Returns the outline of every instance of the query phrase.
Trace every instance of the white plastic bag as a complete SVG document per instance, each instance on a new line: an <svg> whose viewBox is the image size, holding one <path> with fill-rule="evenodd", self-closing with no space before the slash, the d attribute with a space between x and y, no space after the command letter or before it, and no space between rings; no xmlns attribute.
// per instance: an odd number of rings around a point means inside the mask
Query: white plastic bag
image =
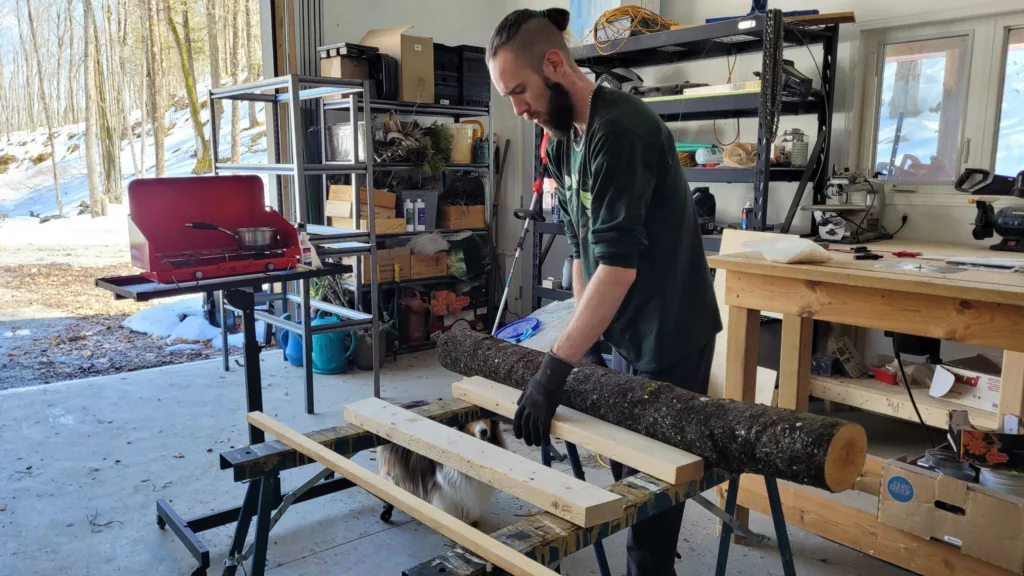
<svg viewBox="0 0 1024 576"><path fill-rule="evenodd" d="M827 250L807 239L789 236L781 236L777 238L766 238L744 242L743 246L752 250L759 252L769 261L781 263L824 263L833 259Z"/></svg>
<svg viewBox="0 0 1024 576"><path fill-rule="evenodd" d="M433 232L418 235L409 241L408 246L413 254L425 255L447 250L451 244L440 234Z"/></svg>

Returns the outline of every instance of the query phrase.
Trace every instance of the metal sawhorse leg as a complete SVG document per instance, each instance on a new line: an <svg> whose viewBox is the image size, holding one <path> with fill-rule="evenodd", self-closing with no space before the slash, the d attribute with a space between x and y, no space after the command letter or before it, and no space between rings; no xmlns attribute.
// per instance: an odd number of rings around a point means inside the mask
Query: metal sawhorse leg
<svg viewBox="0 0 1024 576"><path fill-rule="evenodd" d="M739 475L730 475L726 498L726 506L724 511L699 494L691 499L723 520L715 576L725 576L727 567L731 536L735 530L755 542L770 542L769 538L754 533L740 526L734 517L739 488ZM777 540L785 576L796 576L794 563L776 477L764 477ZM566 441L566 451L575 478L586 481L576 445ZM610 571L602 541L598 540L593 545L599 569L600 576L610 576ZM550 468L552 461L552 457L548 447L541 447L542 463Z"/></svg>
<svg viewBox="0 0 1024 576"><path fill-rule="evenodd" d="M574 476L581 481L586 481L585 475L582 466L576 445L569 442L565 442L567 456L573 471ZM600 576L610 576L610 571L602 540L596 540L593 545ZM550 467L552 463L552 456L550 447L544 446L542 449L542 461L544 465Z"/></svg>

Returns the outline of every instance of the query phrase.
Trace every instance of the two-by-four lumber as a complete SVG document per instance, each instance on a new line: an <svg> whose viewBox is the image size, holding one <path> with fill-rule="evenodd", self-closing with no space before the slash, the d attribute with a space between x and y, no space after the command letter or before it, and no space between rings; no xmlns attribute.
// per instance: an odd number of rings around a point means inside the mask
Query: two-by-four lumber
<svg viewBox="0 0 1024 576"><path fill-rule="evenodd" d="M580 526L589 527L620 517L624 508L621 497L499 447L438 423L376 398L368 398L344 406L344 414L346 421L424 456L457 470L497 489L515 496Z"/></svg>
<svg viewBox="0 0 1024 576"><path fill-rule="evenodd" d="M248 422L341 475L376 496L392 504L412 517L512 574L516 576L553 576L557 574L545 566L527 558L518 552L496 541L489 536L382 478L378 475L347 459L260 412L251 412L246 415Z"/></svg>
<svg viewBox="0 0 1024 576"><path fill-rule="evenodd" d="M703 461L700 457L561 405L552 419L550 431L552 435L582 446L664 481L674 484L680 484L700 478L703 473ZM453 396L512 419L517 408L517 400L521 392L511 387L480 377L470 377L452 384Z"/></svg>
<svg viewBox="0 0 1024 576"><path fill-rule="evenodd" d="M494 539L543 564L551 565L594 544L691 498L727 480L727 474L719 470L709 470L699 479L680 485L671 485L643 473L628 477L604 488L623 497L625 504L624 512L621 518L592 528L581 528L548 513L541 513L490 534ZM484 576L494 573L470 553L454 549L403 571L403 576Z"/></svg>
<svg viewBox="0 0 1024 576"><path fill-rule="evenodd" d="M314 460L276 440L269 440L263 443L245 446L222 452L220 456L221 470L233 469L234 482L244 482L274 471L283 471L314 463ZM341 425L304 433L306 437L344 456L350 456L362 451L389 443L379 437L353 425ZM459 427L482 418L490 418L492 414L472 404L456 399L447 399L411 408L412 412L453 427Z"/></svg>

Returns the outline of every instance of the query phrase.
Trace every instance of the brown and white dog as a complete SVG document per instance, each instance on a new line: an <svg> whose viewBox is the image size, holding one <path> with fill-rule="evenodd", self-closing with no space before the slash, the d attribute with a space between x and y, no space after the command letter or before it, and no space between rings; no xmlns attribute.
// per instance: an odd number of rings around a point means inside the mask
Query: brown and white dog
<svg viewBox="0 0 1024 576"><path fill-rule="evenodd" d="M469 524L476 524L495 491L492 487L458 471L398 445L390 444L378 449L379 473L394 484ZM493 418L472 421L461 428L462 432L502 448L506 448L499 422ZM383 513L381 519L388 520Z"/></svg>

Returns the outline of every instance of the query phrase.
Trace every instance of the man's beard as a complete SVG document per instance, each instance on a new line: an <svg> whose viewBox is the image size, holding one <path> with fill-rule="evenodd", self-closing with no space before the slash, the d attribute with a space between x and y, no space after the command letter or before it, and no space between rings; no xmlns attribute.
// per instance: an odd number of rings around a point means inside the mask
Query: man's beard
<svg viewBox="0 0 1024 576"><path fill-rule="evenodd" d="M562 84L545 80L545 84L549 91L548 111L542 125L557 138L565 138L570 136L573 126L574 107L570 94Z"/></svg>

